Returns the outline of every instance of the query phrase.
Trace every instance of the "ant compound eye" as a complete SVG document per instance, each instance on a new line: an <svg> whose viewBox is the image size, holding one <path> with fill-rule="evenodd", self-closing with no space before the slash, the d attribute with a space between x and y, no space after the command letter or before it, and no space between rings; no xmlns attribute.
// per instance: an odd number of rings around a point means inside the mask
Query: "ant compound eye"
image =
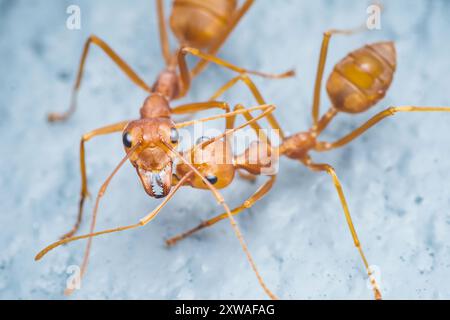
<svg viewBox="0 0 450 320"><path fill-rule="evenodd" d="M210 138L205 136L201 136L203 137L198 138L196 142L196 145L198 145L206 141L210 140Z"/></svg>
<svg viewBox="0 0 450 320"><path fill-rule="evenodd" d="M130 133L129 132L125 132L127 133L124 133L122 139L123 139L123 143L126 148L131 148L132 146L132 137Z"/></svg>
<svg viewBox="0 0 450 320"><path fill-rule="evenodd" d="M176 128L172 128L171 131L170 135L170 139L173 144L177 143L179 140L179 133L177 129Z"/></svg>
<svg viewBox="0 0 450 320"><path fill-rule="evenodd" d="M205 178L213 185L217 183L218 182L218 178L216 176L212 175L207 175Z"/></svg>

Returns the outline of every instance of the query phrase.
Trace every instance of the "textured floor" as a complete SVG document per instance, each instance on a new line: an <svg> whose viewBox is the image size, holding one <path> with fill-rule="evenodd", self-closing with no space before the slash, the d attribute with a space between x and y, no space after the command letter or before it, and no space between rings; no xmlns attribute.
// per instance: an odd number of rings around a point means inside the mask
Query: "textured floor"
<svg viewBox="0 0 450 320"><path fill-rule="evenodd" d="M97 49L92 51L76 115L65 125L49 125L44 119L49 110L63 110L67 104L83 42L91 32L102 37L150 83L163 66L158 40L154 3L150 0L116 1L27 1L0 0L0 130L2 143L0 203L0 299L60 299L66 282L68 267L81 262L84 243L75 243L54 251L39 263L33 261L34 254L69 229L75 218L79 187L78 143L82 133L119 120L135 118L146 94L133 86ZM314 157L334 165L341 178L358 231L370 263L376 266L385 299L450 298L450 198L449 193L450 115L430 114L401 114L382 123L346 148ZM156 220L142 229L95 239L90 268L75 299L97 298L116 299L266 298L255 278L228 223L224 222L168 250L162 240L197 224L200 220L220 211L212 197L204 192L186 188L179 192ZM294 161L282 160L277 184L269 195L237 219L261 272L269 286L279 297L287 299L372 299L363 267L353 243L329 176L310 172ZM256 80L267 100L279 106L276 115L290 133L308 129L314 76L322 32L329 28L353 27L366 19L365 1L290 1L258 1L223 48L221 56L242 66L273 72L295 67L298 73L297 79L280 81ZM390 105L449 105L450 53L450 3L446 1L405 1L388 2L381 30L332 40L326 72L346 53L366 43L383 40L395 40L398 53L398 68L395 80L386 98L367 113L356 116L340 116L324 135L329 139L335 139L355 128L375 113ZM113 181L101 207L99 227L112 227L135 222L156 206L158 202L146 196L133 169L128 164ZM93 193L123 155L120 136L98 138L88 145L88 173ZM233 74L212 66L196 81L186 101L203 101ZM224 196L231 205L238 204L257 187L237 179ZM79 4L82 11L82 31L69 31L65 26L67 5ZM226 96L227 102L254 104L244 88L238 87ZM324 93L323 109L329 104ZM87 212L93 207L89 201Z"/></svg>

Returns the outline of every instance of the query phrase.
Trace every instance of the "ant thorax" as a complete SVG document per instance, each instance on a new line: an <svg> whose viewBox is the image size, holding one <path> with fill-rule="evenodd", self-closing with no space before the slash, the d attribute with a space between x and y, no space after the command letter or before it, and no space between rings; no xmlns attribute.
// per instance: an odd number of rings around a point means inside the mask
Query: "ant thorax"
<svg viewBox="0 0 450 320"><path fill-rule="evenodd" d="M314 135L309 132L301 132L286 138L280 146L279 149L279 153L284 155L289 158L298 160L300 159L304 159L308 152L315 147L316 143L316 139Z"/></svg>
<svg viewBox="0 0 450 320"><path fill-rule="evenodd" d="M165 118L171 118L171 109L167 99L160 94L154 93L149 96L144 102L140 110L140 114L142 119Z"/></svg>

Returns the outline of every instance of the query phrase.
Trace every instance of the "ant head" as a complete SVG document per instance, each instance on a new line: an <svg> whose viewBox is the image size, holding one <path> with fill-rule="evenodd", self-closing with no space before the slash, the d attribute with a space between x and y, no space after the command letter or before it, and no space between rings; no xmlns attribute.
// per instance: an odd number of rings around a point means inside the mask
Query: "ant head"
<svg viewBox="0 0 450 320"><path fill-rule="evenodd" d="M220 189L227 187L234 180L235 170L232 153L228 143L224 140L219 140L202 147L203 143L210 139L206 137L202 137L197 142L196 146L185 153L185 158L190 159L192 164L215 188ZM197 189L208 189L207 186L199 176L193 175L186 183ZM185 163L179 163L176 167L176 175L180 177L184 176L192 170Z"/></svg>
<svg viewBox="0 0 450 320"><path fill-rule="evenodd" d="M178 146L179 134L174 124L170 119L164 118L155 118L153 119L143 119L131 122L125 129L123 133L123 142L126 153L132 148L139 144L135 151L130 156L130 161L136 169L144 188L148 195L155 198L163 198L169 194L172 184L172 168L174 160L174 156L169 152L163 142L168 143L174 147Z"/></svg>

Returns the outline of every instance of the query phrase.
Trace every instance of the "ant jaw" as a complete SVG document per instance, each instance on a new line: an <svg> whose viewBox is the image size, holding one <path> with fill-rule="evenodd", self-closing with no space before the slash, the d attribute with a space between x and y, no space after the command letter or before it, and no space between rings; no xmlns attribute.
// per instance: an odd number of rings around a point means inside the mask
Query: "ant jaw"
<svg viewBox="0 0 450 320"><path fill-rule="evenodd" d="M159 199L166 197L169 193L171 189L172 183L172 162L169 162L164 168L158 171L152 170L146 170L142 168L138 167L137 172L139 176L144 188L146 192L149 196L154 198Z"/></svg>

